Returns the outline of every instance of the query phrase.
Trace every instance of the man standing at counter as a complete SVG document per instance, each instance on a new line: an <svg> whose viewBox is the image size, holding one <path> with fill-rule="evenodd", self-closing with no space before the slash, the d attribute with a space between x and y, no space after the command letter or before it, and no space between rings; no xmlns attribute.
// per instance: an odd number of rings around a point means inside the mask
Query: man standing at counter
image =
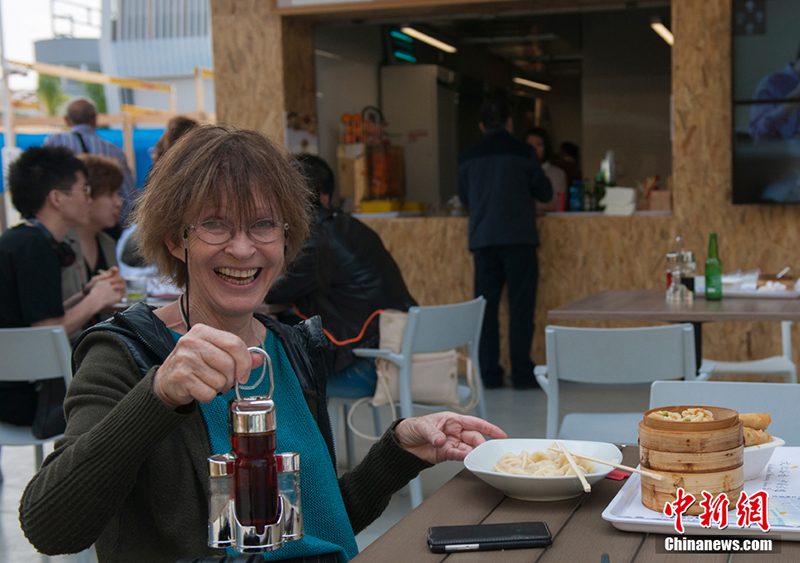
<svg viewBox="0 0 800 563"><path fill-rule="evenodd" d="M534 329L533 318L538 278L538 263L536 251L539 241L536 223L536 200L547 203L554 195L532 146L512 138L513 124L505 99L487 100L482 106L479 128L485 134L482 140L463 151L459 157L458 174L458 196L469 208L469 248L474 258L474 294L487 300L479 351L483 384L487 388L502 387L504 374L499 362L499 343L498 312L501 290L508 283L510 352L512 368L511 381L515 389L537 388L530 353Z"/></svg>

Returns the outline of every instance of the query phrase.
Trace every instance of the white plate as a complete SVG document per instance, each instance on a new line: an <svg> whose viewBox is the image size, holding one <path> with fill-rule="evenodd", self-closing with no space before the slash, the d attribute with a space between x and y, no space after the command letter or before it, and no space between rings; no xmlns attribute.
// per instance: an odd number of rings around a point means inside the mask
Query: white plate
<svg viewBox="0 0 800 563"><path fill-rule="evenodd" d="M744 448L744 461L743 465L744 479L746 481L754 479L759 476L764 469L771 458L776 448L786 445L784 440L773 436L773 442L747 447Z"/></svg>
<svg viewBox="0 0 800 563"><path fill-rule="evenodd" d="M507 453L520 454L523 449L531 453L538 451L544 451L555 441L551 439L507 439L489 441L480 445L467 455L464 461L465 467L485 482L504 492L509 497L529 501L553 501L576 497L584 492L578 476L539 477L502 474L494 471L494 463ZM587 455L615 463L621 463L622 454L616 446L609 443L571 440L562 440L568 451ZM585 476L590 485L598 482L611 472L612 466L595 463L594 472Z"/></svg>

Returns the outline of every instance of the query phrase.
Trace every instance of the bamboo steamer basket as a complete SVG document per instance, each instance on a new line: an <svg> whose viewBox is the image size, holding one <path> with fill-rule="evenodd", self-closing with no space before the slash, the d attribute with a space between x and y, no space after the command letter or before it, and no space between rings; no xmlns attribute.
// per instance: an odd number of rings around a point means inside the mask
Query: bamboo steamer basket
<svg viewBox="0 0 800 563"><path fill-rule="evenodd" d="M743 486L743 426L736 411L720 407L702 406L714 414L714 420L705 422L682 422L652 418L648 416L651 412L665 410L678 413L695 406L681 405L648 410L639 425L640 462L642 467L664 476L663 481L642 475L642 504L653 511L662 512L666 503L675 502L678 487L695 496L696 501L686 513L692 515L701 514L703 510L700 506L703 490L716 497L722 493L728 497L730 510L735 506Z"/></svg>

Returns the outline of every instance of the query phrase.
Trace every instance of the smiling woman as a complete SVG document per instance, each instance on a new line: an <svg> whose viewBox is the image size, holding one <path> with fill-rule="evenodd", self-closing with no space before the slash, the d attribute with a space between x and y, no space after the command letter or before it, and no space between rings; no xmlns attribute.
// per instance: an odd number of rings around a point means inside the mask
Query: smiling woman
<svg viewBox="0 0 800 563"><path fill-rule="evenodd" d="M76 372L64 403L68 422L65 436L28 486L20 505L20 522L31 543L45 554L73 553L95 544L99 561L165 562L224 554L208 547L207 457L231 451L227 412L235 383L246 383L254 367L260 372L261 356L246 349L255 345L268 353L273 366L277 451L300 454L305 537L267 556L271 560L295 560L313 555L320 562L347 561L358 552L354 536L382 513L393 493L434 462L463 459L470 450L485 440L483 436L506 437L500 429L480 419L447 412L395 422L357 468L338 479L325 393L329 366L328 345L318 317L290 327L254 312L281 271L296 256L309 231L309 190L284 153L259 133L205 125L186 134L156 163L134 215L141 235L140 252L174 283L187 288L180 300L155 311L140 303L83 333L76 344L74 358ZM266 504L276 496L259 482ZM255 385L254 395L267 395L267 383Z"/></svg>

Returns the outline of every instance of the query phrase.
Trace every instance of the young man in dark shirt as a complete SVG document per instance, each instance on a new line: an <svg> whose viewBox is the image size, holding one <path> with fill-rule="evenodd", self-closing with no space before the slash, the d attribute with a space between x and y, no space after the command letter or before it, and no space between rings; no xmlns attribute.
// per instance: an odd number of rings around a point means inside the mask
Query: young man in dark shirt
<svg viewBox="0 0 800 563"><path fill-rule="evenodd" d="M0 235L0 328L9 328L63 325L68 334L76 331L100 311L120 300L125 292L124 281L114 269L92 279L81 292L64 302L62 296L62 269L74 263L75 253L64 240L68 229L89 223L90 186L86 182L87 175L86 166L65 147L36 147L26 150L9 168L9 184L12 202L25 221ZM35 383L0 383L0 421L23 425L31 425L36 406Z"/></svg>

